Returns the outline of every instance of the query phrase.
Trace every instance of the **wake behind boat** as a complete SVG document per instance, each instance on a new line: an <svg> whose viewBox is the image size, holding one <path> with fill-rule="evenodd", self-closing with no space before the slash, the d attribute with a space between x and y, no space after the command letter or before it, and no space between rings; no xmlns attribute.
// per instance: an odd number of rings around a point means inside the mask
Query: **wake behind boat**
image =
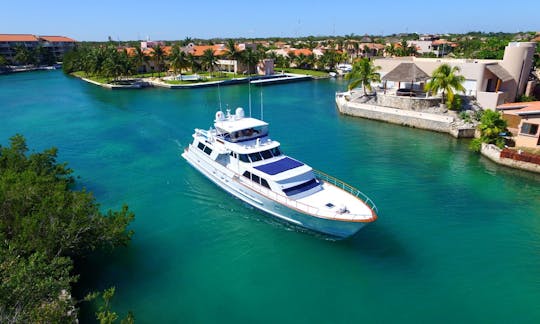
<svg viewBox="0 0 540 324"><path fill-rule="evenodd" d="M355 234L366 224L375 221L377 217L377 209L374 203L360 191L297 160L283 154L280 149L280 143L269 138L268 123L261 120L244 116L243 108L237 108L234 115L228 109L225 115L221 110L216 113L214 127L209 130L194 129L193 142L182 152L182 157L195 168L227 192L247 203L269 214L299 226L336 237L345 238Z"/></svg>

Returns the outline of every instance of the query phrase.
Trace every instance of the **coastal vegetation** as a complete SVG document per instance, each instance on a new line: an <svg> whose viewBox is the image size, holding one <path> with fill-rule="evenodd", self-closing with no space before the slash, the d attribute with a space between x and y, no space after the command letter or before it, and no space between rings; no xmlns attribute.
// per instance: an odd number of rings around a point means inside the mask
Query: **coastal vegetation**
<svg viewBox="0 0 540 324"><path fill-rule="evenodd" d="M128 245L134 231L128 229L128 225L133 221L134 215L125 204L120 210L102 213L98 204L92 194L83 189L77 190L73 170L67 167L66 163L57 163L57 149L51 148L39 153L29 153L24 136L16 135L10 139L10 146L0 148L0 323L60 323L76 321L79 302L71 294L71 288L80 278L73 268L79 259L99 250L109 250Z"/></svg>
<svg viewBox="0 0 540 324"><path fill-rule="evenodd" d="M494 144L500 148L503 148L505 144L505 140L504 136L510 135L507 128L507 122L502 118L502 114L499 112L491 110L485 110L482 115L480 119L480 124L478 125L478 129L480 132L480 137L475 139L471 141L470 145L470 149L474 151L480 151L482 143L490 144Z"/></svg>
<svg viewBox="0 0 540 324"><path fill-rule="evenodd" d="M359 85L361 85L363 89L364 95L367 95L367 90L372 90L371 83L376 82L380 82L380 74L376 71L380 70L380 66L374 66L373 62L366 58L362 58L357 61L353 64L351 72L346 75L346 79L349 80L348 89L349 91L355 88Z"/></svg>
<svg viewBox="0 0 540 324"><path fill-rule="evenodd" d="M447 64L443 64L434 70L430 81L427 82L425 86L425 90L436 94L440 91L442 95L441 104L446 104L449 109L459 110L461 103L460 97L454 95L458 92L464 92L465 90L463 84L465 80L464 76L457 74L461 71L458 66L451 67ZM447 99L445 102L445 94L447 94Z"/></svg>
<svg viewBox="0 0 540 324"><path fill-rule="evenodd" d="M276 71L292 68L313 71L327 72L333 70L337 64L346 62L353 63L361 58L412 56L430 57L483 58L498 59L502 58L505 46L511 41L530 41L538 36L534 33L490 33L473 32L464 34L429 35L441 40L437 51L428 53L419 53L419 49L410 42L420 39L420 35L414 33L382 36L372 35L312 36L293 38L219 39L193 39L189 37L178 41L162 41L145 50L141 49L139 41L97 43L93 42L81 43L76 49L64 57L64 71L68 73L83 71L88 78L104 78L111 81L123 78L134 78L143 71L152 75L162 77L164 71L171 75L207 72L211 75L221 72L246 75L255 73L255 66L263 59L273 59ZM220 59L236 60L239 64L239 70L235 72L221 71L216 63ZM444 103L453 108L459 106L459 96L454 97L452 92L444 91ZM208 45L223 44L219 51L208 48L196 54L189 51L188 46ZM540 47L536 47L535 66L540 64ZM240 47L241 42L251 46ZM20 56L24 59L25 53L21 52Z"/></svg>

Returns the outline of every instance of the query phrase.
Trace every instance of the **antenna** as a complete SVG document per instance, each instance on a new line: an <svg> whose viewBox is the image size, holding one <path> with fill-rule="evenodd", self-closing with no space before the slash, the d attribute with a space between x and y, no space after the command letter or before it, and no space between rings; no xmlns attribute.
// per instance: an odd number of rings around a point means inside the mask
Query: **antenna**
<svg viewBox="0 0 540 324"><path fill-rule="evenodd" d="M261 84L260 89L261 87L260 96L260 102L261 108L260 106L261 112L261 120L264 120L263 115L263 93L262 89L263 91L263 87Z"/></svg>
<svg viewBox="0 0 540 324"><path fill-rule="evenodd" d="M250 73L249 62L248 65L248 88L249 106L249 116L252 117L251 99L251 82L250 77L251 79Z"/></svg>
<svg viewBox="0 0 540 324"><path fill-rule="evenodd" d="M219 106L219 110L222 111L221 93L220 92L220 84L218 81L218 94Z"/></svg>

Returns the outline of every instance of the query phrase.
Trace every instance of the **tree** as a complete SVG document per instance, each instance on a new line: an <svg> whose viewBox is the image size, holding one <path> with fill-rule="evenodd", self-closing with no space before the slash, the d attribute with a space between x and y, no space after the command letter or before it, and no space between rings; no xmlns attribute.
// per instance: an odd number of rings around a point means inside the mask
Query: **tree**
<svg viewBox="0 0 540 324"><path fill-rule="evenodd" d="M157 46L153 48L153 52L152 56L155 66L157 69L158 73L158 77L160 76L161 68L161 67L166 56L164 51L162 47L158 44Z"/></svg>
<svg viewBox="0 0 540 324"><path fill-rule="evenodd" d="M374 66L372 61L367 58L362 58L354 63L351 72L344 77L349 81L348 89L349 91L355 88L361 84L365 95L368 95L366 90L371 90L371 82L380 82L380 74L376 71L380 70L380 66Z"/></svg>
<svg viewBox="0 0 540 324"><path fill-rule="evenodd" d="M8 64L7 60L4 56L0 55L0 68L6 67Z"/></svg>
<svg viewBox="0 0 540 324"><path fill-rule="evenodd" d="M242 55L242 61L247 65L248 69L248 74L251 74L253 70L254 72L256 66L260 59L258 52L254 51L250 48L246 48Z"/></svg>
<svg viewBox="0 0 540 324"><path fill-rule="evenodd" d="M142 71L141 67L145 65L145 64L149 62L150 58L138 45L136 48L135 46L135 52L133 57L132 58L133 62L136 67L137 71Z"/></svg>
<svg viewBox="0 0 540 324"><path fill-rule="evenodd" d="M14 60L19 64L24 65L29 64L33 64L35 61L34 53L30 50L24 46L20 45L18 45L15 49L15 53Z"/></svg>
<svg viewBox="0 0 540 324"><path fill-rule="evenodd" d="M96 314L96 318L99 320L100 324L110 324L115 323L118 318L117 313L111 310L110 304L111 300L114 296L115 292L115 286L107 289L101 293L97 292L88 294L85 298L85 301L93 301L100 298L100 305ZM123 320L122 318L121 324L134 324L134 315L129 311L127 315Z"/></svg>
<svg viewBox="0 0 540 324"><path fill-rule="evenodd" d="M202 56L201 59L201 64L203 68L204 69L210 72L211 76L217 63L217 57L215 56L213 48L209 48L204 51Z"/></svg>
<svg viewBox="0 0 540 324"><path fill-rule="evenodd" d="M73 322L76 315L76 304L70 293L70 285L77 281L78 276L72 273L73 260L87 255L99 249L110 249L126 245L130 240L134 232L126 228L134 217L126 205L119 211L108 211L106 215L102 214L92 194L83 190L72 190L76 180L71 176L73 171L64 163L56 163L57 150L52 148L39 153L29 154L24 137L16 135L11 138L11 144L8 148L0 146L0 276L0 322L5 323L19 322L44 323Z"/></svg>
<svg viewBox="0 0 540 324"><path fill-rule="evenodd" d="M490 110L485 110L480 119L480 123L478 127L481 133L480 137L473 140L470 145L470 148L475 151L479 151L482 143L491 144L496 144L499 148L503 148L505 144L505 139L500 134L508 134L507 123L502 117L502 114L496 111Z"/></svg>
<svg viewBox="0 0 540 324"><path fill-rule="evenodd" d="M226 57L231 60L237 60L237 61L241 59L242 54L238 47L236 45L235 41L232 39L228 39L225 45L226 49Z"/></svg>
<svg viewBox="0 0 540 324"><path fill-rule="evenodd" d="M465 92L465 89L462 84L465 80L465 77L457 74L460 70L458 66L451 67L447 64L443 64L433 71L432 79L426 83L425 88L426 91L437 93L440 91L442 92L442 98L441 103L447 103L450 107L454 101L454 96L456 92ZM449 94L448 95L448 102L445 101L445 93Z"/></svg>
<svg viewBox="0 0 540 324"><path fill-rule="evenodd" d="M173 69L175 77L179 71L181 75L183 69L185 69L189 67L189 62L186 53L180 49L179 45L174 45L172 48L171 55L170 53L169 60L170 65Z"/></svg>

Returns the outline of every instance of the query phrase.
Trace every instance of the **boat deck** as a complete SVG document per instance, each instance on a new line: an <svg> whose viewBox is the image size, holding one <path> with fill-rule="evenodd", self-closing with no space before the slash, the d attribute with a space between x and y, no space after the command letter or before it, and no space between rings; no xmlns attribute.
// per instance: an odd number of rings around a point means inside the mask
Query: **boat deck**
<svg viewBox="0 0 540 324"><path fill-rule="evenodd" d="M324 217L350 221L372 221L376 217L370 208L359 198L327 182L323 182L323 190L297 200L299 202L317 208L319 216Z"/></svg>

